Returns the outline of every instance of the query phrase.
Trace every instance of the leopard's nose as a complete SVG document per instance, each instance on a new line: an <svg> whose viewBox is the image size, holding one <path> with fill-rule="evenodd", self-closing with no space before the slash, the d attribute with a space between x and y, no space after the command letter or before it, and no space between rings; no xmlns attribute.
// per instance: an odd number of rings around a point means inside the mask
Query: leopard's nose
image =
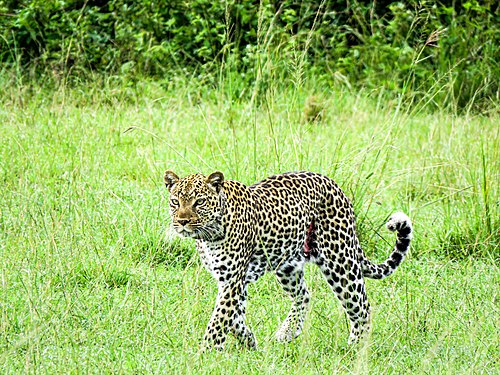
<svg viewBox="0 0 500 375"><path fill-rule="evenodd" d="M188 224L190 221L190 219L178 219L177 221L180 225L184 226Z"/></svg>

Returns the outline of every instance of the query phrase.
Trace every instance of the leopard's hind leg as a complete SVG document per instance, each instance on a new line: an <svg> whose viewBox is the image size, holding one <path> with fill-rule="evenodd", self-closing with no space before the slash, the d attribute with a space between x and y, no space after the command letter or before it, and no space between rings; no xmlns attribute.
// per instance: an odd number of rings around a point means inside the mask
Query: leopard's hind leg
<svg viewBox="0 0 500 375"><path fill-rule="evenodd" d="M326 217L318 219L316 238L317 254L313 260L320 268L332 290L336 294L350 321L350 330L349 343L357 342L369 330L370 320L370 306L367 299L361 265L356 257L356 237L353 224L348 219L340 219L334 224Z"/></svg>
<svg viewBox="0 0 500 375"><path fill-rule="evenodd" d="M276 337L279 341L288 342L297 337L302 331L309 301L310 296L305 283L303 269L305 260L291 259L279 266L276 271L276 275L283 288L292 300L292 306L288 315L276 333Z"/></svg>

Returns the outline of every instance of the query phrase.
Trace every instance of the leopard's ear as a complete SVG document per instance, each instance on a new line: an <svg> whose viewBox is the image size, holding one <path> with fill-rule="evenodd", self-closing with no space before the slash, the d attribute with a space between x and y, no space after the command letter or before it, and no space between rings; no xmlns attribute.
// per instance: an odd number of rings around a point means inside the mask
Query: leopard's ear
<svg viewBox="0 0 500 375"><path fill-rule="evenodd" d="M172 187L179 181L179 177L173 172L169 170L167 170L164 175L164 182L169 191L171 191Z"/></svg>
<svg viewBox="0 0 500 375"><path fill-rule="evenodd" d="M208 176L206 180L207 184L208 184L215 188L215 189L218 193L221 189L223 185L224 180L224 176L222 172L216 171Z"/></svg>

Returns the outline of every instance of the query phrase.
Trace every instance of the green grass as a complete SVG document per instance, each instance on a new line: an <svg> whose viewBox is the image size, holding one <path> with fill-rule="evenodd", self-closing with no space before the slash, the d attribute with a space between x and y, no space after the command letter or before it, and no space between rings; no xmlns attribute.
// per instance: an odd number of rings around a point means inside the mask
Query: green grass
<svg viewBox="0 0 500 375"><path fill-rule="evenodd" d="M170 86L151 83L134 86L93 85L79 89L60 88L51 92L34 86L7 86L0 102L0 258L0 310L0 373L240 373L244 374L317 373L475 373L494 374L500 372L498 326L500 195L500 152L498 107L485 116L466 116L405 110L401 103L384 103L345 91L312 90L319 84L313 82L300 90L269 90L244 100L229 83L218 90L188 82L174 82ZM273 173L294 170L311 170L334 177L354 202L365 252L374 260L386 259L394 239L383 227L390 213L403 209L414 221L415 237L410 256L394 275L383 281L368 281L368 294L373 307L373 330L366 347L349 348L347 323L340 306L315 268L308 267L307 277L313 299L303 336L289 345L278 344L272 337L290 304L271 274L250 288L248 320L259 342L258 351L241 350L231 339L225 352L199 352L201 339L215 299L215 284L199 263L191 242L164 235L168 226L167 193L161 181L165 168L181 174L222 170L227 177L251 183ZM319 95L326 106L321 122L304 122L303 105L311 94Z"/></svg>

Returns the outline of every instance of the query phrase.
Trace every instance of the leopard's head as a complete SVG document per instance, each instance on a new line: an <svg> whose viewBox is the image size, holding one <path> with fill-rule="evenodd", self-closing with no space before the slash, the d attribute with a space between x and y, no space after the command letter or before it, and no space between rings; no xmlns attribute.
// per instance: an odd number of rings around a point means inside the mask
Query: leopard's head
<svg viewBox="0 0 500 375"><path fill-rule="evenodd" d="M189 237L197 239L214 240L220 239L224 233L222 222L224 211L224 202L225 196L223 191L224 177L221 172L214 172L207 177L201 174L196 174L185 177L181 179L172 171L165 171L164 180L166 186L170 192L169 203L173 227L177 233L185 237Z"/></svg>

